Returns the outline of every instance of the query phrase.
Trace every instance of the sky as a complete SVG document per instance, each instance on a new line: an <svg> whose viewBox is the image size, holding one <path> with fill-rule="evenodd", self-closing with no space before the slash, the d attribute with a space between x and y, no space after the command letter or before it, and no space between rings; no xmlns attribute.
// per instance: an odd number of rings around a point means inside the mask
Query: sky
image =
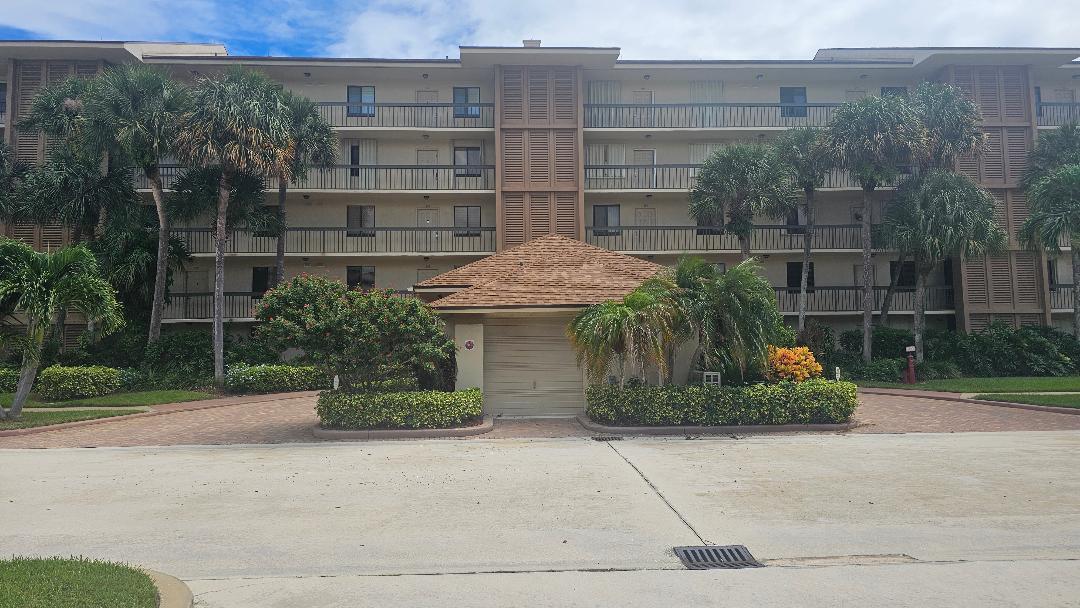
<svg viewBox="0 0 1080 608"><path fill-rule="evenodd" d="M1080 47L1074 0L659 0L364 0L49 0L3 0L0 10L0 39L144 40L224 43L232 55L272 55L358 57L457 58L459 45L520 45L523 38L540 38L545 46L620 46L623 59L809 59L818 48L855 46L1039 46Z"/></svg>

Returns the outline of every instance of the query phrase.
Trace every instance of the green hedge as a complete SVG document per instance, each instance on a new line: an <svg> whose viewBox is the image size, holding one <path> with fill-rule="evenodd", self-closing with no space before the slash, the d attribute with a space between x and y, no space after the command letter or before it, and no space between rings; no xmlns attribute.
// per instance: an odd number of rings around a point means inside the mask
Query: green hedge
<svg viewBox="0 0 1080 608"><path fill-rule="evenodd" d="M586 390L587 413L593 420L604 424L651 426L692 425L720 426L725 425L761 425L835 423L847 422L857 407L856 386L852 383L814 379L798 383L788 382L731 387L711 386L650 386L631 388L603 385L591 386Z"/></svg>
<svg viewBox="0 0 1080 608"><path fill-rule="evenodd" d="M37 395L42 399L48 401L55 401L102 396L119 390L123 386L119 369L101 366L77 366L69 367L54 365L44 369L39 373L35 386Z"/></svg>
<svg viewBox="0 0 1080 608"><path fill-rule="evenodd" d="M242 365L231 366L226 375L226 384L229 391L236 393L254 394L328 389L332 386L332 380L323 372L313 367L269 364L252 366Z"/></svg>
<svg viewBox="0 0 1080 608"><path fill-rule="evenodd" d="M0 393L10 393L15 392L19 378L19 371L17 368L5 367L0 367Z"/></svg>
<svg viewBox="0 0 1080 608"><path fill-rule="evenodd" d="M481 417L483 408L481 390L474 388L455 392L431 391L392 392L349 392L342 390L324 391L319 395L316 410L324 428L345 429L441 428L460 426Z"/></svg>

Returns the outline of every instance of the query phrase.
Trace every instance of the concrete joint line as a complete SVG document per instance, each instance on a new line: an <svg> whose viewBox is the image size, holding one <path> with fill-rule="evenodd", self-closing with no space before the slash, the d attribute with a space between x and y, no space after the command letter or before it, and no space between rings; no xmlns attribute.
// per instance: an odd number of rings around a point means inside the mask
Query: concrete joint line
<svg viewBox="0 0 1080 608"><path fill-rule="evenodd" d="M610 442L605 442L612 451L613 451L629 465L664 503L702 543L708 545L713 544L702 537L702 536L679 510L671 503L648 477Z"/></svg>

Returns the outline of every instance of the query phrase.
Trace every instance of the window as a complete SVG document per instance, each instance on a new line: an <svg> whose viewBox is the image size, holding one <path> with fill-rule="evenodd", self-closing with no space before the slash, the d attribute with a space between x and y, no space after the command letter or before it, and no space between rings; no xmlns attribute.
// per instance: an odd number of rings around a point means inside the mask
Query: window
<svg viewBox="0 0 1080 608"><path fill-rule="evenodd" d="M608 228L618 228L621 224L620 213L622 208L617 204L608 204L606 205L593 205L593 234L596 236L614 236L622 233L617 230L612 230Z"/></svg>
<svg viewBox="0 0 1080 608"><path fill-rule="evenodd" d="M257 297L262 295L269 289L270 279L272 275L273 269L267 266L258 266L252 268L251 292Z"/></svg>
<svg viewBox="0 0 1080 608"><path fill-rule="evenodd" d="M375 266L347 266L347 284L350 289L373 289L375 286Z"/></svg>
<svg viewBox="0 0 1080 608"><path fill-rule="evenodd" d="M795 262L786 262L787 286L789 290L793 289L797 291L801 288L802 261ZM814 263L810 261L807 282L808 292L815 284Z"/></svg>
<svg viewBox="0 0 1080 608"><path fill-rule="evenodd" d="M481 165L481 148L477 146L454 147L454 165L462 168L455 168L455 177L481 177L482 171L479 165Z"/></svg>
<svg viewBox="0 0 1080 608"><path fill-rule="evenodd" d="M359 86L351 85L347 87L347 116L352 117L375 117L375 86Z"/></svg>
<svg viewBox="0 0 1080 608"><path fill-rule="evenodd" d="M907 97L908 92L906 86L884 86L879 90L882 97L890 96Z"/></svg>
<svg viewBox="0 0 1080 608"><path fill-rule="evenodd" d="M481 109L479 105L480 99L480 91L479 87L453 87L454 118L476 118L480 116Z"/></svg>
<svg viewBox="0 0 1080 608"><path fill-rule="evenodd" d="M785 219L786 229L787 234L805 234L805 229L801 227L805 224L801 206L791 210Z"/></svg>
<svg viewBox="0 0 1080 608"><path fill-rule="evenodd" d="M460 205L454 207L454 235L461 237L476 237L480 236L481 217L481 208L477 205ZM478 230L468 230L474 228Z"/></svg>
<svg viewBox="0 0 1080 608"><path fill-rule="evenodd" d="M780 91L781 117L807 117L807 109L806 104L807 102L806 87L780 87Z"/></svg>
<svg viewBox="0 0 1080 608"><path fill-rule="evenodd" d="M352 237L371 237L375 236L375 207L371 205L349 205L347 208L347 236Z"/></svg>
<svg viewBox="0 0 1080 608"><path fill-rule="evenodd" d="M717 262L713 264L714 269L715 267L716 272L721 274L726 272L726 262Z"/></svg>
<svg viewBox="0 0 1080 608"><path fill-rule="evenodd" d="M349 148L350 177L359 177L360 173L359 163L360 164L360 144L351 144Z"/></svg>
<svg viewBox="0 0 1080 608"><path fill-rule="evenodd" d="M1047 275L1048 281L1050 286L1053 287L1058 284L1057 280L1056 263L1056 259L1047 259Z"/></svg>
<svg viewBox="0 0 1080 608"><path fill-rule="evenodd" d="M899 271L899 275L897 281L897 287L907 288L911 288L915 286L916 270L914 261L905 261ZM890 261L890 277L896 276L898 271L897 265L897 261Z"/></svg>

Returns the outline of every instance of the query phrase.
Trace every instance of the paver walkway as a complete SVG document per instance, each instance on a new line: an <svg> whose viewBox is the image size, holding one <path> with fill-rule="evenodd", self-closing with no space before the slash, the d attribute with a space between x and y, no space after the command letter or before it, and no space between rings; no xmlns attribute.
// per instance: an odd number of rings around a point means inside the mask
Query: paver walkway
<svg viewBox="0 0 1080 608"><path fill-rule="evenodd" d="M21 436L0 437L0 448L36 448L171 445L264 444L319 441L310 432L317 419L314 412L315 392L254 396L154 406L152 410L169 414L129 419L121 418L89 426L61 429ZM850 432L871 433L1080 430L1080 416L939 400L915 396L896 396L862 393L856 419L861 425ZM592 434L572 419L497 420L494 430L480 438L586 437Z"/></svg>

